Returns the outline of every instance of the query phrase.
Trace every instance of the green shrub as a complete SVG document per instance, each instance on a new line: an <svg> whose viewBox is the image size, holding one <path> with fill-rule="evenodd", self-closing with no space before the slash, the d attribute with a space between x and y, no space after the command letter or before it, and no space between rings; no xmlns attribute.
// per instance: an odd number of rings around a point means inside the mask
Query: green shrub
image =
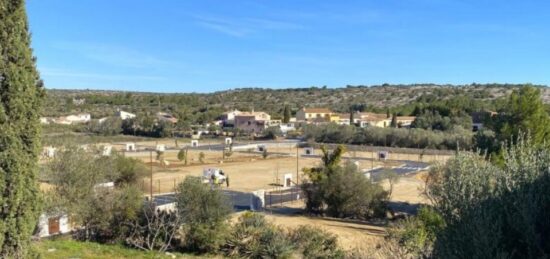
<svg viewBox="0 0 550 259"><path fill-rule="evenodd" d="M443 229L445 225L443 218L433 209L427 206L420 208L417 215L406 219L399 223L396 227L390 228L389 233L389 239L395 240L401 246L410 254L416 256L429 256L433 248L433 244L437 235Z"/></svg>
<svg viewBox="0 0 550 259"><path fill-rule="evenodd" d="M428 182L428 194L434 202L435 209L440 212L447 226L438 234L434 247L434 256L444 258L547 258L550 254L550 194L550 149L537 144L529 139L520 138L514 146L503 150L503 163L502 168L489 164L481 157L471 154L463 153L447 163L445 167L432 173Z"/></svg>
<svg viewBox="0 0 550 259"><path fill-rule="evenodd" d="M215 253L224 241L227 230L227 220L232 208L229 205L230 203L222 192L216 189L212 189L209 185L203 184L201 178L197 177L188 177L178 186L176 195L177 209L180 218L185 225L183 242L183 246L191 251Z"/></svg>
<svg viewBox="0 0 550 259"><path fill-rule="evenodd" d="M238 222L233 228L229 237L223 248L225 256L251 258L290 258L293 252L294 246L282 229L271 224L266 221L263 215L249 212L246 212L240 217Z"/></svg>
<svg viewBox="0 0 550 259"><path fill-rule="evenodd" d="M317 228L309 226L300 226L290 232L290 239L292 242L302 254L306 258L343 258L344 254L343 250L338 246L337 237L332 234Z"/></svg>

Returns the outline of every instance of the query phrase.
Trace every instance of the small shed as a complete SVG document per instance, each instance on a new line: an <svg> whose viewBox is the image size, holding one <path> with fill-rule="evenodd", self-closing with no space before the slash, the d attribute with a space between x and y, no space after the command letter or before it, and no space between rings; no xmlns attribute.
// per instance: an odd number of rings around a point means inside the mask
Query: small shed
<svg viewBox="0 0 550 259"><path fill-rule="evenodd" d="M384 160L384 161L388 159L389 157L389 152L387 151L379 151L378 154L378 159L380 160Z"/></svg>
<svg viewBox="0 0 550 259"><path fill-rule="evenodd" d="M112 152L112 146L108 145L107 146L103 146L102 149L102 155L105 156L110 156Z"/></svg>
<svg viewBox="0 0 550 259"><path fill-rule="evenodd" d="M257 146L258 150L258 151L263 152L266 150L266 146L264 145L259 145Z"/></svg>
<svg viewBox="0 0 550 259"><path fill-rule="evenodd" d="M136 147L135 143L126 143L125 146L125 151L129 152L133 152L136 151Z"/></svg>
<svg viewBox="0 0 550 259"><path fill-rule="evenodd" d="M194 147L198 147L199 145L199 141L197 140L191 140L191 146Z"/></svg>
<svg viewBox="0 0 550 259"><path fill-rule="evenodd" d="M225 145L231 145L232 143L232 138L225 138Z"/></svg>
<svg viewBox="0 0 550 259"><path fill-rule="evenodd" d="M166 146L163 144L157 144L156 147L156 151L159 151L164 152L166 150Z"/></svg>
<svg viewBox="0 0 550 259"><path fill-rule="evenodd" d="M67 214L53 214L55 215L42 214L39 218L38 224L37 228L38 236L42 237L46 237L56 235L68 233L74 229L71 223Z"/></svg>
<svg viewBox="0 0 550 259"><path fill-rule="evenodd" d="M57 149L51 146L50 147L46 147L44 152L45 156L49 158L53 158L55 156L56 152Z"/></svg>
<svg viewBox="0 0 550 259"><path fill-rule="evenodd" d="M307 155L314 155L314 148L312 147L307 147L305 148L304 149L304 154Z"/></svg>

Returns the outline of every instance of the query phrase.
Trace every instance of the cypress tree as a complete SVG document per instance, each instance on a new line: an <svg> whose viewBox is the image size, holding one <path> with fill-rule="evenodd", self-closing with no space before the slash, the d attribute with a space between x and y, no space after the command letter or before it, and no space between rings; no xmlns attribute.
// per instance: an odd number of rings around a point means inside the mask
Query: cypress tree
<svg viewBox="0 0 550 259"><path fill-rule="evenodd" d="M354 125L354 111L353 106L350 106L349 113L350 111L350 119L349 117L350 121L350 125Z"/></svg>
<svg viewBox="0 0 550 259"><path fill-rule="evenodd" d="M398 127L397 122L397 117L396 113L393 113L390 125L390 127L395 128L397 128Z"/></svg>
<svg viewBox="0 0 550 259"><path fill-rule="evenodd" d="M30 45L30 38L24 0L0 0L0 168L0 258L23 258L27 256L27 249L30 244L30 238L35 228L40 211L39 192L37 180L37 163L40 146L40 136L39 113L44 92L40 78L35 66L35 62Z"/></svg>
<svg viewBox="0 0 550 259"><path fill-rule="evenodd" d="M284 106L283 119L283 123L287 123L289 122L291 117L291 113L290 109L288 105L286 105Z"/></svg>

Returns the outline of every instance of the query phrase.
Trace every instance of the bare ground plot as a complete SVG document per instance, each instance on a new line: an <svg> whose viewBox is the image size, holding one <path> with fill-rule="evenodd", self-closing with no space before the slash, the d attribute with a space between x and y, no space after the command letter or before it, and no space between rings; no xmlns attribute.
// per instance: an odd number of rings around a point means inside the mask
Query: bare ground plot
<svg viewBox="0 0 550 259"><path fill-rule="evenodd" d="M380 225L354 221L342 220L330 218L310 217L303 215L304 202L300 201L299 202L287 203L282 207L276 208L272 211L268 210L264 213L271 222L286 228L294 228L303 225L311 225L325 230L338 236L340 244L344 249L349 250L358 249L362 251L374 251L378 245L382 243L386 234L386 227ZM401 178L399 182L394 185L391 198L391 202L396 203L407 203L413 205L426 204L430 202L422 195L424 185L423 181L414 176ZM389 184L385 182L381 184L385 189L389 189Z"/></svg>
<svg viewBox="0 0 550 259"><path fill-rule="evenodd" d="M157 155L153 153L153 169L154 173L153 180L153 189L155 193L159 193L172 192L176 184L181 181L187 176L201 176L204 168L212 167L222 169L229 177L230 181L230 185L228 189L237 191L248 192L254 191L260 189L272 189L274 184L283 184L284 174L290 173L293 177L293 181L296 181L297 166L296 157L271 155L265 160L257 153L235 152L227 159L222 162L221 151L193 151L190 150L188 154L188 165L186 166L176 158L177 152L165 153L165 159L171 163L167 166L163 167L155 160ZM317 166L321 162L321 158L313 158L301 157L298 162L298 167L299 177L302 178L302 169L305 167L312 167ZM358 164L360 169L369 169L373 166L395 166L399 164L395 162L372 161L362 161ZM204 163L200 163L198 157L201 152L205 155ZM150 156L138 157L149 165ZM148 183L144 183L145 186L144 191L149 192Z"/></svg>

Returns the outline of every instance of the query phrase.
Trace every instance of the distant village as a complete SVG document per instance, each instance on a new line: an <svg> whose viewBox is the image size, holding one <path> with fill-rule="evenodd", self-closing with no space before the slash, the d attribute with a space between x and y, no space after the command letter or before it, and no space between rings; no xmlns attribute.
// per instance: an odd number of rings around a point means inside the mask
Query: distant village
<svg viewBox="0 0 550 259"><path fill-rule="evenodd" d="M319 125L333 123L340 125L355 125L362 128L371 127L377 127L384 128L388 127L403 128L410 128L416 118L415 116L399 116L387 114L357 111L352 113L340 113L334 112L327 108L304 108L298 110L294 116L285 121L278 119L272 119L271 115L262 111L246 111L234 110L228 111L220 115L218 120L214 121L205 125L197 125L198 130L195 130L194 135L208 134L210 132L206 128L216 126L225 131L236 130L243 134L256 135L262 134L267 128L275 128L284 134L293 131L307 125ZM56 117L40 117L41 124L58 124L65 125L84 124L92 121L92 116L88 113L80 113L71 115ZM122 120L134 119L138 115L121 110L118 110L113 116L107 117L97 118L97 123L102 123L109 118L118 118ZM480 130L483 126L483 122L487 112L480 112L471 114L473 122L473 131ZM179 120L167 112L159 112L155 114L156 122L160 122L176 124ZM494 112L489 112L489 116L495 116Z"/></svg>

